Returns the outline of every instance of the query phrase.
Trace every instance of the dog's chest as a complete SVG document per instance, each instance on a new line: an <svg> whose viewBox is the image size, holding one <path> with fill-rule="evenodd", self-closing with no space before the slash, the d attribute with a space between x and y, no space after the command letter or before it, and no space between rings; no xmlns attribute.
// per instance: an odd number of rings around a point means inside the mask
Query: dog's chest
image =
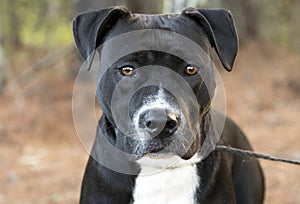
<svg viewBox="0 0 300 204"><path fill-rule="evenodd" d="M196 189L198 188L200 180L197 174L196 166L193 164L181 167L172 169L166 169L161 171L157 171L157 173L143 175L144 171L142 167L141 174L137 177L134 192L134 204L156 204L160 203L169 204L195 204L195 199Z"/></svg>

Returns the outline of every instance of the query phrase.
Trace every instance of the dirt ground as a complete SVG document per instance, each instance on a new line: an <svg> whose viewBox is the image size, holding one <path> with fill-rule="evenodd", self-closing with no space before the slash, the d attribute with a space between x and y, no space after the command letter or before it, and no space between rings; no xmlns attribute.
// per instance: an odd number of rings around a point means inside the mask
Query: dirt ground
<svg viewBox="0 0 300 204"><path fill-rule="evenodd" d="M72 118L72 92L74 80L66 79L59 69L51 69L41 72L34 80L22 87L16 82L10 81L0 97L0 204L8 203L12 204L59 203L67 204L78 203L81 180L88 156L77 137ZM256 151L283 157L300 160L300 142L299 138L300 130L300 56L276 47L265 46L259 47L253 43L245 46L240 52L233 71L229 74L220 69L227 95L228 115L236 121L247 135ZM300 203L300 166L279 163L261 160L262 165L266 179L266 193L265 204L295 204ZM60 69L68 69L63 64Z"/></svg>

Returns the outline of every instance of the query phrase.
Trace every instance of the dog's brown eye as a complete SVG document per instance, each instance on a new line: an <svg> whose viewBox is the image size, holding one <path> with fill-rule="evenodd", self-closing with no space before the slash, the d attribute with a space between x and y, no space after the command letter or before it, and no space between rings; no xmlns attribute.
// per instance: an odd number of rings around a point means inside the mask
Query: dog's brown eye
<svg viewBox="0 0 300 204"><path fill-rule="evenodd" d="M125 66L121 68L120 71L122 75L127 76L131 76L133 74L134 70L134 68L130 66Z"/></svg>
<svg viewBox="0 0 300 204"><path fill-rule="evenodd" d="M185 68L185 73L189 75L195 75L197 73L198 69L196 67L189 65Z"/></svg>

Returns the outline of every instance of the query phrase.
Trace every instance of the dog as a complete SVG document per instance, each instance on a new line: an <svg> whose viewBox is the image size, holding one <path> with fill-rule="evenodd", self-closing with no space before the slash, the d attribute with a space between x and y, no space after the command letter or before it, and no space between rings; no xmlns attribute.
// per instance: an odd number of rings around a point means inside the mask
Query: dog
<svg viewBox="0 0 300 204"><path fill-rule="evenodd" d="M181 59L179 55L198 57L198 51L192 48L186 48L186 43L174 39L167 34L156 34L154 38L145 35L143 38L134 38L134 43L125 41L106 47L96 48L115 38L137 32L157 30L178 34L200 46L204 53L204 61L213 59L214 50L226 71L231 71L238 49L238 39L233 18L229 11L221 9L203 9L187 8L180 14L150 15L132 13L123 7L111 7L96 11L92 11L78 15L73 21L73 32L76 46L85 60L90 61L96 49L101 54L100 61L104 61L116 54L109 50L130 49L134 45L141 43L143 48L149 48L131 52L114 60L103 73L97 85L97 97L103 112L98 124L95 142L85 172L82 184L80 203L85 204L122 204L173 203L254 204L263 203L264 195L264 177L260 166L257 160L215 151L211 151L207 157L201 159L198 156L206 138L209 137L209 127L214 125L210 111L216 84L213 74L213 69L190 59ZM251 146L238 126L230 118L225 118L224 128L218 145L225 145L247 150L251 150ZM166 85L150 84L138 88L131 94L130 83L136 84L135 80L143 75L142 83L150 80L151 73L157 73L151 80L157 78L164 83L173 84L180 93L178 98L174 90L169 91ZM137 170L136 174L129 174L111 168L99 161L100 156L110 164ZM133 160L111 155L114 148L129 155L135 155ZM128 112L128 120L119 125L116 118L124 112ZM195 100L188 96L184 96L185 92L181 88L184 84L191 90ZM128 107L120 105L118 111L113 110L111 103L121 103L128 100ZM154 50L150 47L156 44L167 47L162 50ZM166 67L171 70L166 77L159 67ZM114 97L115 89L120 89L119 97ZM128 135L124 129L128 128L133 131ZM154 69L145 68L152 65L159 66ZM167 49L175 54L167 53ZM199 74L203 70L203 75ZM125 98L130 95L129 99Z"/></svg>

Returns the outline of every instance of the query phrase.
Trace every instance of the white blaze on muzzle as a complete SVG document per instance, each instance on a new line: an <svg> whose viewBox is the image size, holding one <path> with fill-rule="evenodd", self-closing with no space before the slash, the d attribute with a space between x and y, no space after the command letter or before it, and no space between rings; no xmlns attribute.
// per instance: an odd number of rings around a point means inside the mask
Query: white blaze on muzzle
<svg viewBox="0 0 300 204"><path fill-rule="evenodd" d="M160 117L162 117L166 118L165 121L167 121L167 112L171 112L171 113L176 115L178 118L180 122L180 126L185 124L180 121L186 121L183 118L183 114L181 110L182 109L176 108L176 107L171 101L167 101L166 94L163 89L164 88L160 87L156 95L150 95L146 97L147 98L143 100L143 105L137 109L136 113L133 116L133 120L134 128L136 132L137 136L140 140L149 139L149 134L143 130L145 129L140 127L140 120L143 114L149 111L154 110L161 110L162 114ZM161 124L161 126L157 128L157 133L161 132L165 125L166 124Z"/></svg>

